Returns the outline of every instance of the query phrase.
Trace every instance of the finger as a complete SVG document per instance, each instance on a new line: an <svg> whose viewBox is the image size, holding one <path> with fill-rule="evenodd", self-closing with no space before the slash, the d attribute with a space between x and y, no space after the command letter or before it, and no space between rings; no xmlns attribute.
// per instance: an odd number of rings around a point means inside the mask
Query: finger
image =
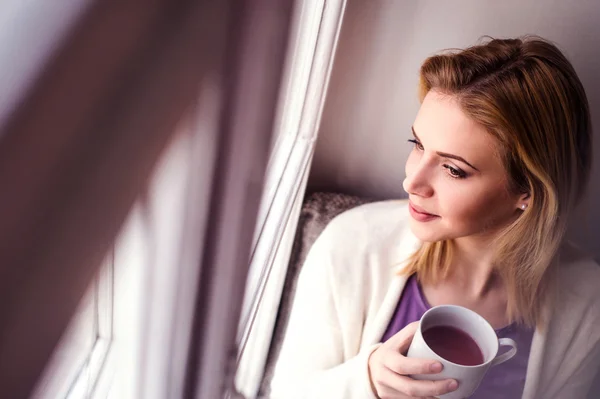
<svg viewBox="0 0 600 399"><path fill-rule="evenodd" d="M386 351L381 360L384 366L393 372L402 375L425 374L436 374L442 371L443 365L438 361L427 359L409 358L395 351Z"/></svg>
<svg viewBox="0 0 600 399"><path fill-rule="evenodd" d="M382 399L409 399L410 397L403 392L403 387L400 380L398 378L399 376L389 370L384 368L379 374L379 379L377 382L377 396Z"/></svg>
<svg viewBox="0 0 600 399"><path fill-rule="evenodd" d="M406 398L438 396L453 391L457 389L457 385L455 380L449 379L435 381L415 380L406 376L401 376L386 369L382 369L379 374L377 382L377 393L382 398ZM449 385L452 381L456 385L452 387Z"/></svg>
<svg viewBox="0 0 600 399"><path fill-rule="evenodd" d="M411 397L416 397L439 396L454 391L459 387L456 381L452 379L448 379L436 381L424 380L416 380L403 376L398 376L393 383L392 389L393 388Z"/></svg>
<svg viewBox="0 0 600 399"><path fill-rule="evenodd" d="M410 345L413 337L417 330L419 325L419 320L408 325L391 337L386 343L390 344L397 350L402 353L405 353Z"/></svg>

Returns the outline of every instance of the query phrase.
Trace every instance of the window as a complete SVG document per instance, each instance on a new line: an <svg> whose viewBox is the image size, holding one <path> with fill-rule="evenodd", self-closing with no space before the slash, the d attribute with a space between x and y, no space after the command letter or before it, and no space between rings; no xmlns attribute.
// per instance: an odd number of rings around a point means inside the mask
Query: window
<svg viewBox="0 0 600 399"><path fill-rule="evenodd" d="M95 386L111 346L112 338L113 314L113 291L114 255L110 253L100 271L100 275L95 279L81 303L55 351L33 396L37 398L66 398L73 399L90 397L95 390Z"/></svg>
<svg viewBox="0 0 600 399"><path fill-rule="evenodd" d="M0 196L0 304L0 385L8 397L27 397L37 381L41 396L50 394L48 387L56 387L57 395L105 397L218 397L222 394L241 304L251 242L268 156L291 1L267 0L240 8L233 1L205 2L174 2L162 0L151 3L91 1L90 9L78 16L65 41L49 52L49 60L0 124L0 186L12 188ZM46 364L62 336L63 342L53 356L52 364L69 363L61 373ZM112 265L101 269L113 277L98 276L105 253L112 252ZM112 297L112 320L102 313ZM44 368L51 371L39 380Z"/></svg>
<svg viewBox="0 0 600 399"><path fill-rule="evenodd" d="M257 223L243 309L237 337L239 351L236 376L236 389L246 397L251 398L257 396L268 352L287 269L289 259L317 134L345 4L342 0L296 1L291 37L287 55L285 77L280 93L279 109L275 133L277 137L267 169L266 181Z"/></svg>

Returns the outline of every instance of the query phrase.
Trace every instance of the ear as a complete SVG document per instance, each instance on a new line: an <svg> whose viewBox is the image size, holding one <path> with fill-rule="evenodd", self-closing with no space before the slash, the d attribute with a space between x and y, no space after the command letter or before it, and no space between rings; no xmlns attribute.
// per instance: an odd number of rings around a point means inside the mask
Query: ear
<svg viewBox="0 0 600 399"><path fill-rule="evenodd" d="M517 203L517 208L523 211L527 209L529 207L530 203L530 194L528 193L523 193L523 194L519 196Z"/></svg>

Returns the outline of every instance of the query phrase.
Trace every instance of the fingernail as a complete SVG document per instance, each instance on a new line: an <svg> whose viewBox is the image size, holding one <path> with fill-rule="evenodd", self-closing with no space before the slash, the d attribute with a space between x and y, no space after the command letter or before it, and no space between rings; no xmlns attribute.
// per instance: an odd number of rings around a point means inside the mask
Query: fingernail
<svg viewBox="0 0 600 399"><path fill-rule="evenodd" d="M453 380L449 382L448 387L449 390L453 391L457 389L458 385L457 381Z"/></svg>
<svg viewBox="0 0 600 399"><path fill-rule="evenodd" d="M435 362L437 363L432 363L430 366L430 370L435 373L437 373L441 371L442 370L442 366L441 363L439 363Z"/></svg>

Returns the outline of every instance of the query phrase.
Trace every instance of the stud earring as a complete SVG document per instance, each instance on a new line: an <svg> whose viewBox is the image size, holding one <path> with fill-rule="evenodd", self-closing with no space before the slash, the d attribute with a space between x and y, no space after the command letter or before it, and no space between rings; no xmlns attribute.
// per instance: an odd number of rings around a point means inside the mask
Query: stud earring
<svg viewBox="0 0 600 399"><path fill-rule="evenodd" d="M527 204L522 204L520 208L523 210L525 210L527 208Z"/></svg>

